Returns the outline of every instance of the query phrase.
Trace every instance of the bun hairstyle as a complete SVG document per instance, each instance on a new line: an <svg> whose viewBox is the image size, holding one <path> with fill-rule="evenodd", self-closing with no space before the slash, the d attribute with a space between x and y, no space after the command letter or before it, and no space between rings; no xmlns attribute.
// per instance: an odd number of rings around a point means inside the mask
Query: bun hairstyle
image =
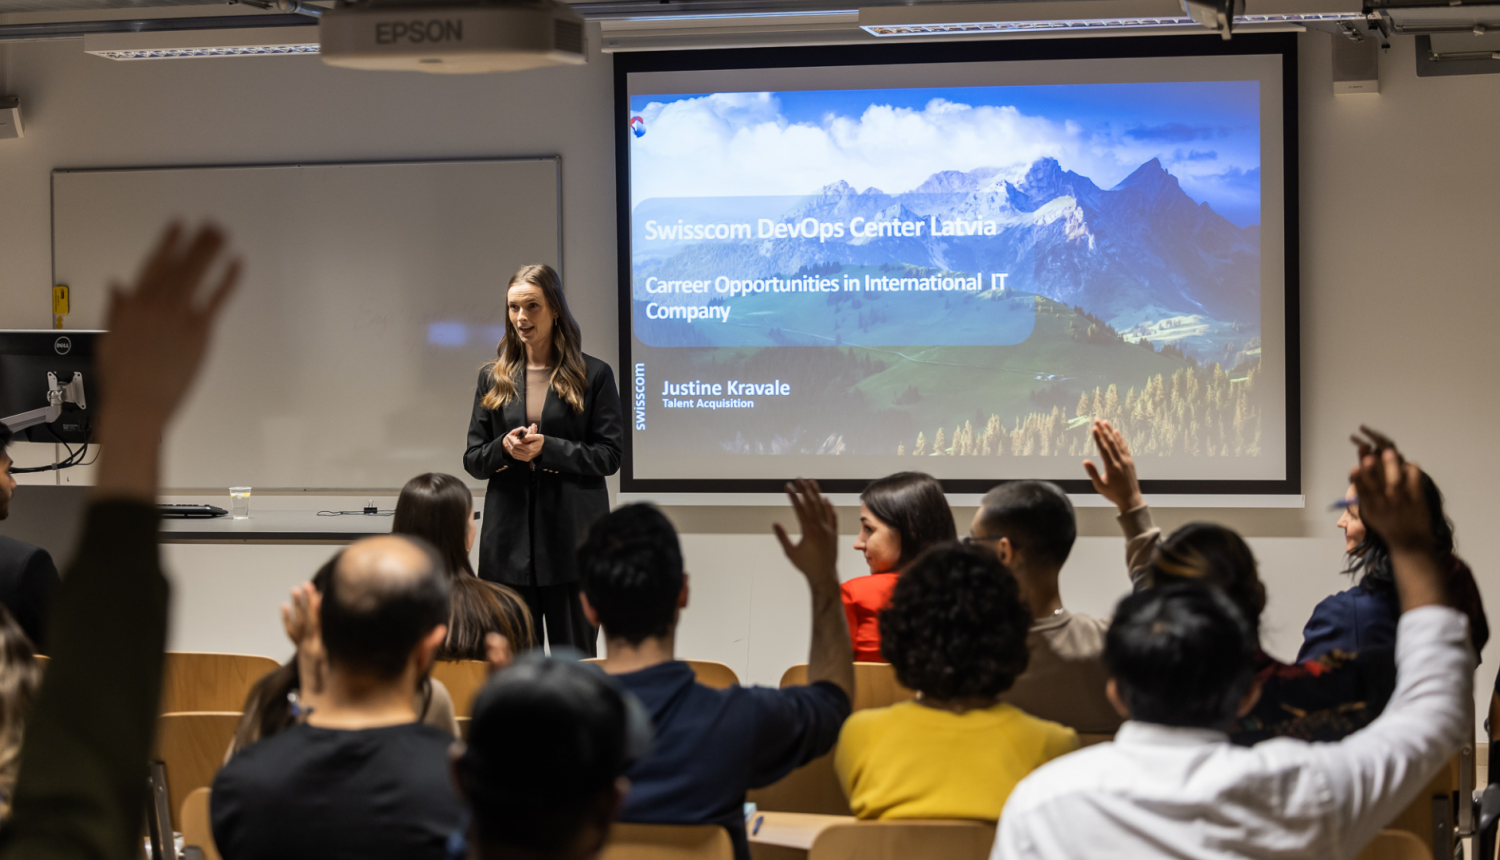
<svg viewBox="0 0 1500 860"><path fill-rule="evenodd" d="M1234 603L1250 628L1258 634L1259 620L1266 603L1266 591L1258 576L1257 563L1253 553L1240 535L1231 529L1216 524L1197 522L1184 525L1158 543L1148 569L1151 583L1156 586L1188 581L1202 582L1217 588Z"/></svg>
<svg viewBox="0 0 1500 860"><path fill-rule="evenodd" d="M507 290L521 284L533 286L542 292L547 307L557 314L552 330L552 344L556 365L549 388L577 414L583 411L587 380L581 345L581 331L567 304L558 273L545 263L522 266L509 281ZM510 403L522 388L527 356L525 346L511 323L508 312L503 338L497 348L497 358L483 366L492 376L492 386L481 402L486 409L497 410Z"/></svg>

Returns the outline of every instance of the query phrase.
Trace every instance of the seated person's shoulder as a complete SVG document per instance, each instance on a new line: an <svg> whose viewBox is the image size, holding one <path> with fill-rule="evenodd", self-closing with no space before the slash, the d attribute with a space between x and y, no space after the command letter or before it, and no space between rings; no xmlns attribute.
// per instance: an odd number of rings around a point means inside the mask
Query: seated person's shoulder
<svg viewBox="0 0 1500 860"><path fill-rule="evenodd" d="M47 566L52 567L52 560L50 554L45 550L37 546L6 536L0 535L0 569L7 568L24 568L45 562Z"/></svg>

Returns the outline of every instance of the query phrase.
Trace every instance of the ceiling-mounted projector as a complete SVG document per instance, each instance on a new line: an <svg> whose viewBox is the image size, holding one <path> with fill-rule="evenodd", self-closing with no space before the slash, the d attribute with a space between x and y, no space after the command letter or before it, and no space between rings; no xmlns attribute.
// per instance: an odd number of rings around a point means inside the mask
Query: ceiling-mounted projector
<svg viewBox="0 0 1500 860"><path fill-rule="evenodd" d="M474 73L519 70L555 64L583 64L587 60L582 18L565 4L554 0L509 0L505 2L456 3L409 0L356 0L327 11L318 20L322 59L330 65L356 69L421 71L435 73Z"/></svg>

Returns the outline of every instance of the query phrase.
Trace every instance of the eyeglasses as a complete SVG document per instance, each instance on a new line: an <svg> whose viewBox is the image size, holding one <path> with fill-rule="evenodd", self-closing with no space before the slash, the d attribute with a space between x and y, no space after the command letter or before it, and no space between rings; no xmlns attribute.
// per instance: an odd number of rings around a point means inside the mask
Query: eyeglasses
<svg viewBox="0 0 1500 860"><path fill-rule="evenodd" d="M970 546L997 542L1003 538L1003 536L989 537L978 537L970 535L962 538L960 543Z"/></svg>

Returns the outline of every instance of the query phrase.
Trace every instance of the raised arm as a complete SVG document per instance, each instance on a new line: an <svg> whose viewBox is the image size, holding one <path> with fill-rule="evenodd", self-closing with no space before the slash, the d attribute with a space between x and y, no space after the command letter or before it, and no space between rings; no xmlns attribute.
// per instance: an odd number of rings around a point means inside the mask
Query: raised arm
<svg viewBox="0 0 1500 860"><path fill-rule="evenodd" d="M794 545L781 524L774 524L774 530L788 558L807 579L811 592L813 613L808 672L808 682L829 681L842 688L852 703L854 696L853 652L843 607L836 566L837 554L837 517L832 503L821 495L816 482L808 479L799 479L785 487L799 523L802 538Z"/></svg>
<svg viewBox="0 0 1500 860"><path fill-rule="evenodd" d="M537 459L540 466L567 473L604 477L614 474L619 469L623 453L624 428L621 403L612 370L601 362L600 370L590 382L590 413L583 440L572 440L548 435Z"/></svg>
<svg viewBox="0 0 1500 860"><path fill-rule="evenodd" d="M1118 512L1117 520L1127 541L1126 548L1127 571L1137 589L1144 584L1143 573L1160 539L1160 529L1154 525L1150 511L1141 494L1132 455L1124 436L1107 421L1096 420L1091 429L1091 435L1099 451L1102 470L1089 459L1083 464L1096 492L1116 505Z"/></svg>
<svg viewBox="0 0 1500 860"><path fill-rule="evenodd" d="M1379 719L1339 744L1312 747L1326 771L1343 842L1353 853L1375 836L1379 829L1406 806L1464 742L1469 731L1473 666L1466 616L1446 606L1444 570L1434 551L1429 516L1421 489L1421 471L1404 460L1394 446L1376 433L1359 442L1360 462L1349 475L1358 495L1362 520L1390 546L1394 574L1403 609L1396 644L1397 675L1396 690Z"/></svg>
<svg viewBox="0 0 1500 860"><path fill-rule="evenodd" d="M238 264L230 264L205 302L194 301L199 287L221 256L225 236L214 228L202 228L188 241L176 225L166 233L140 273L133 292L113 287L98 364L108 399L101 409L102 461L76 555L55 604L49 635L52 660L27 727L12 818L0 832L0 858L118 860L139 857L146 769L159 703L160 675L166 632L167 588L158 560L156 499L161 436L194 379L206 352L212 323L238 283Z"/></svg>

